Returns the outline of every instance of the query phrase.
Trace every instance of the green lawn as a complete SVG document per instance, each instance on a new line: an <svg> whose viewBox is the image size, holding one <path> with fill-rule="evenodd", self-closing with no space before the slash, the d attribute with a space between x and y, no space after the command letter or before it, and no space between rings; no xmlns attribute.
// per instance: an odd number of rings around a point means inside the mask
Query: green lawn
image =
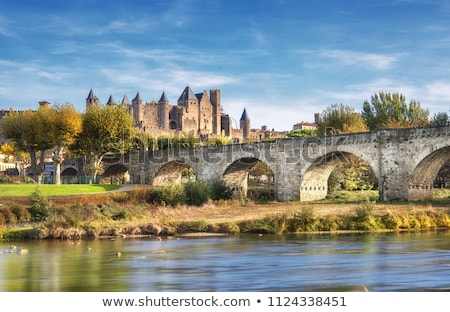
<svg viewBox="0 0 450 312"><path fill-rule="evenodd" d="M77 184L66 184L60 185L44 184L40 185L32 184L0 184L0 197L9 196L29 196L39 187L42 193L46 195L65 195L84 194L89 193L102 192L114 190L119 188L121 186L117 185Z"/></svg>

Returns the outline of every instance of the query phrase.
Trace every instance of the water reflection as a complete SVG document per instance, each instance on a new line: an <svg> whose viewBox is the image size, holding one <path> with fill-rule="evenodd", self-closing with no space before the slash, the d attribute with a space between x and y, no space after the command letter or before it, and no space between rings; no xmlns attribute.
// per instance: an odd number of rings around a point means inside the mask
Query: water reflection
<svg viewBox="0 0 450 312"><path fill-rule="evenodd" d="M274 236L244 236L179 239L161 241L153 239L128 239L80 241L0 241L0 291L220 291L361 291L364 286L373 291L450 291L450 232L427 232L422 233L338 234L296 235ZM28 254L6 253L11 244L27 248Z"/></svg>

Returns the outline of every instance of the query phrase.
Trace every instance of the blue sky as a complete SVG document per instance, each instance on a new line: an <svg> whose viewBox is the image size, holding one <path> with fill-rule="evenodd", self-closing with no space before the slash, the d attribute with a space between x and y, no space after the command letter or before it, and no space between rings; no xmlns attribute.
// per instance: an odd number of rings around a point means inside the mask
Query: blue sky
<svg viewBox="0 0 450 312"><path fill-rule="evenodd" d="M144 101L158 100L164 90L173 106L187 84L196 93L215 88L221 89L223 110L238 121L245 107L249 115L253 129L266 125L277 130L291 130L294 123L312 120L315 112L320 112L330 105L342 103L361 111L363 102L379 91L404 93L408 101L414 99L430 110L430 115L450 110L450 2L439 0L310 0L274 0L240 1L228 0L118 1L114 0L38 1L2 0L0 4L0 109L35 109L41 99L56 103L70 102L82 113L85 108L85 100L91 87L104 104L111 94L119 102L126 93L130 100L139 92Z"/></svg>

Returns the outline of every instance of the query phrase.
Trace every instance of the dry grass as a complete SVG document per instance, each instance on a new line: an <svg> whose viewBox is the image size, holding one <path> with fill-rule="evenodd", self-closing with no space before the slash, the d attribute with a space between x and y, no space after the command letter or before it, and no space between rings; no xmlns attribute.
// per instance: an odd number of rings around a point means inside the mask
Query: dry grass
<svg viewBox="0 0 450 312"><path fill-rule="evenodd" d="M168 207L156 207L152 209L152 217L156 220L160 221L183 222L204 220L210 223L239 222L249 220L262 219L268 216L286 216L290 217L301 211L303 207L312 207L315 216L336 215L353 215L357 209L361 207L362 203L339 203L335 204L313 203L285 202L278 202L263 204L241 204L237 201L233 201L226 204L207 204L202 207L198 207L180 206L176 208ZM435 205L416 203L376 203L374 211L375 214L382 215L390 211L400 214L421 211L450 212L450 207L447 205Z"/></svg>

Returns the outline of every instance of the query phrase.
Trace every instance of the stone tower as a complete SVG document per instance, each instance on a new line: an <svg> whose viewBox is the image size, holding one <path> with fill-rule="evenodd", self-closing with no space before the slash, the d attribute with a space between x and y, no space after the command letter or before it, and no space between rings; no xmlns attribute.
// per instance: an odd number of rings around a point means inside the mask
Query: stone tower
<svg viewBox="0 0 450 312"><path fill-rule="evenodd" d="M221 96L219 88L214 90L210 90L210 99L212 107L212 133L221 135Z"/></svg>
<svg viewBox="0 0 450 312"><path fill-rule="evenodd" d="M212 115L213 115L211 102L209 98L206 89L201 93L196 94L197 99L199 100L198 115L198 124L199 134L207 137L209 134L213 133L212 124L213 124Z"/></svg>
<svg viewBox="0 0 450 312"><path fill-rule="evenodd" d="M91 88L87 98L86 99L86 110L89 106L94 105L99 105L100 103L100 101L98 97L96 96L95 95L92 89L93 88Z"/></svg>
<svg viewBox="0 0 450 312"><path fill-rule="evenodd" d="M159 101L158 102L158 123L159 127L165 129L169 129L169 114L170 108L169 101L164 91L163 91L162 95Z"/></svg>
<svg viewBox="0 0 450 312"><path fill-rule="evenodd" d="M177 124L177 129L190 133L191 132L198 136L200 128L199 119L199 100L193 92L191 88L187 86L182 93L179 98L177 102L178 106L183 109L182 110L181 124Z"/></svg>
<svg viewBox="0 0 450 312"><path fill-rule="evenodd" d="M244 142L249 138L250 132L250 119L245 108L240 119L240 128L242 132Z"/></svg>
<svg viewBox="0 0 450 312"><path fill-rule="evenodd" d="M143 101L138 91L136 97L132 100L133 114L134 119L137 125L141 124L140 123L143 119Z"/></svg>

